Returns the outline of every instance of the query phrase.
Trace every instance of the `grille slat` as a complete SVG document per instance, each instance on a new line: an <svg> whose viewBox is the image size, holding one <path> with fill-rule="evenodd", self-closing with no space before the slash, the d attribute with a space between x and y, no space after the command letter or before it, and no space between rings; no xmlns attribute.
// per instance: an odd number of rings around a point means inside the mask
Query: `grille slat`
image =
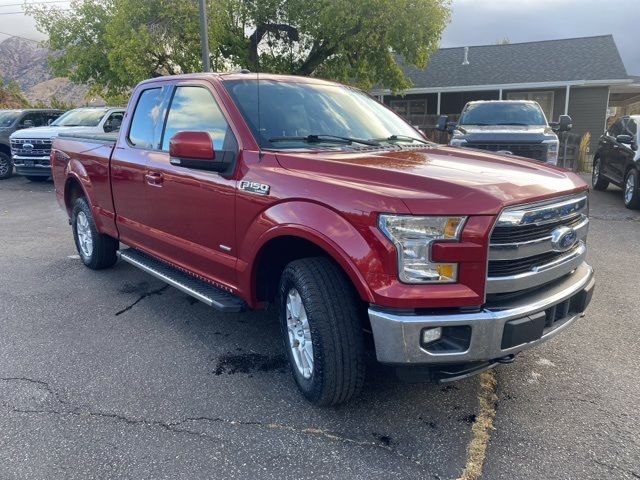
<svg viewBox="0 0 640 480"><path fill-rule="evenodd" d="M26 156L46 156L50 155L52 140L50 139L11 139L11 146L12 154ZM24 144L28 144L33 146L33 148L23 148Z"/></svg>
<svg viewBox="0 0 640 480"><path fill-rule="evenodd" d="M542 161L546 161L547 155L547 145L539 143L533 144L528 144L524 143L520 144L506 144L484 143L468 143L464 146L468 148L472 148L495 152L503 150L510 151L515 155Z"/></svg>
<svg viewBox="0 0 640 480"><path fill-rule="evenodd" d="M556 227L563 226L574 227L584 220L582 215L578 214L568 219L564 219L542 225L526 225L514 227L496 227L493 232L491 238L491 244L497 244L520 243L539 239L548 236Z"/></svg>

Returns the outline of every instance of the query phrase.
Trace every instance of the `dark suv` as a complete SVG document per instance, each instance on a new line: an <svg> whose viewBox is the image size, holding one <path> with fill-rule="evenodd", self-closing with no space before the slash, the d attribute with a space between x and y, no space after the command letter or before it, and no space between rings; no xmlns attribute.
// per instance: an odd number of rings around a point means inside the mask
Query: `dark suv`
<svg viewBox="0 0 640 480"><path fill-rule="evenodd" d="M21 129L48 125L62 114L64 111L53 109L16 109L14 110L0 110L0 180L9 178L13 172L13 163L11 157L10 142L9 137L14 132Z"/></svg>
<svg viewBox="0 0 640 480"><path fill-rule="evenodd" d="M624 203L627 208L634 209L640 209L640 155L638 151L638 132L640 124L640 115L622 117L612 124L606 132L600 138L598 148L594 157L593 173L592 178L593 188L597 190L605 190L610 182L624 189Z"/></svg>

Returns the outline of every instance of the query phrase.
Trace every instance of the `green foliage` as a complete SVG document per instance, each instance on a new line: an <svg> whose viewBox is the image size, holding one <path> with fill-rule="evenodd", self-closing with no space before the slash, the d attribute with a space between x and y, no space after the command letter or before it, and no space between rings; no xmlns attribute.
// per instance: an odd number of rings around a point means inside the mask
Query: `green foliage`
<svg viewBox="0 0 640 480"><path fill-rule="evenodd" d="M207 0L211 67L215 70L229 70L241 67L256 71L320 76L368 88L374 85L382 85L397 91L408 87L409 83L396 61L398 54L409 64L424 68L430 55L437 47L441 34L449 19L449 0ZM161 75L201 71L198 5L196 0L72 0L68 12L46 5L28 7L29 12L35 17L40 30L49 36L49 47L55 52L50 62L55 74L92 87L92 93L99 94L112 102L125 96L133 85L144 79Z"/></svg>
<svg viewBox="0 0 640 480"><path fill-rule="evenodd" d="M13 80L5 84L4 80L0 76L0 108L22 108L29 107L29 101L24 97L18 84Z"/></svg>

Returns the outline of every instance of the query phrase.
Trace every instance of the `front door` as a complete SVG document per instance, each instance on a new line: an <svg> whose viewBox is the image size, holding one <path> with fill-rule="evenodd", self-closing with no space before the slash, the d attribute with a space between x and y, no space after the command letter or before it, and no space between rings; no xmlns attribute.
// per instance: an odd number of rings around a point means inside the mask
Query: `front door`
<svg viewBox="0 0 640 480"><path fill-rule="evenodd" d="M220 284L232 287L236 285L235 268L236 259L235 218L235 194L236 182L215 172L175 166L170 163L169 148L170 139L179 131L205 131L211 135L215 151L238 149L234 135L207 83L190 81L188 83L176 84L162 136L159 154L148 157L147 174L151 179L146 186L149 224L159 255L170 262Z"/></svg>

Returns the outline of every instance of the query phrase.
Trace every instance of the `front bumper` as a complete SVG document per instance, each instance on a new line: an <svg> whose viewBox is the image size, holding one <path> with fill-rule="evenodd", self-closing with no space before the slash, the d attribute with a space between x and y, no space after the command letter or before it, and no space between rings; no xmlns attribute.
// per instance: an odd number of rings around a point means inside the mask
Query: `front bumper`
<svg viewBox="0 0 640 480"><path fill-rule="evenodd" d="M435 365L491 361L512 355L543 342L556 335L582 315L591 299L595 282L592 268L583 262L574 272L529 294L487 305L473 313L427 314L401 313L379 310L373 306L369 308L369 316L373 333L377 358L382 363L396 365ZM464 349L431 351L420 343L421 332L425 329L437 327L461 327L468 332L468 341Z"/></svg>
<svg viewBox="0 0 640 480"><path fill-rule="evenodd" d="M38 157L28 157L13 155L13 160L16 172L18 175L31 176L38 176L47 177L51 176L50 156Z"/></svg>

